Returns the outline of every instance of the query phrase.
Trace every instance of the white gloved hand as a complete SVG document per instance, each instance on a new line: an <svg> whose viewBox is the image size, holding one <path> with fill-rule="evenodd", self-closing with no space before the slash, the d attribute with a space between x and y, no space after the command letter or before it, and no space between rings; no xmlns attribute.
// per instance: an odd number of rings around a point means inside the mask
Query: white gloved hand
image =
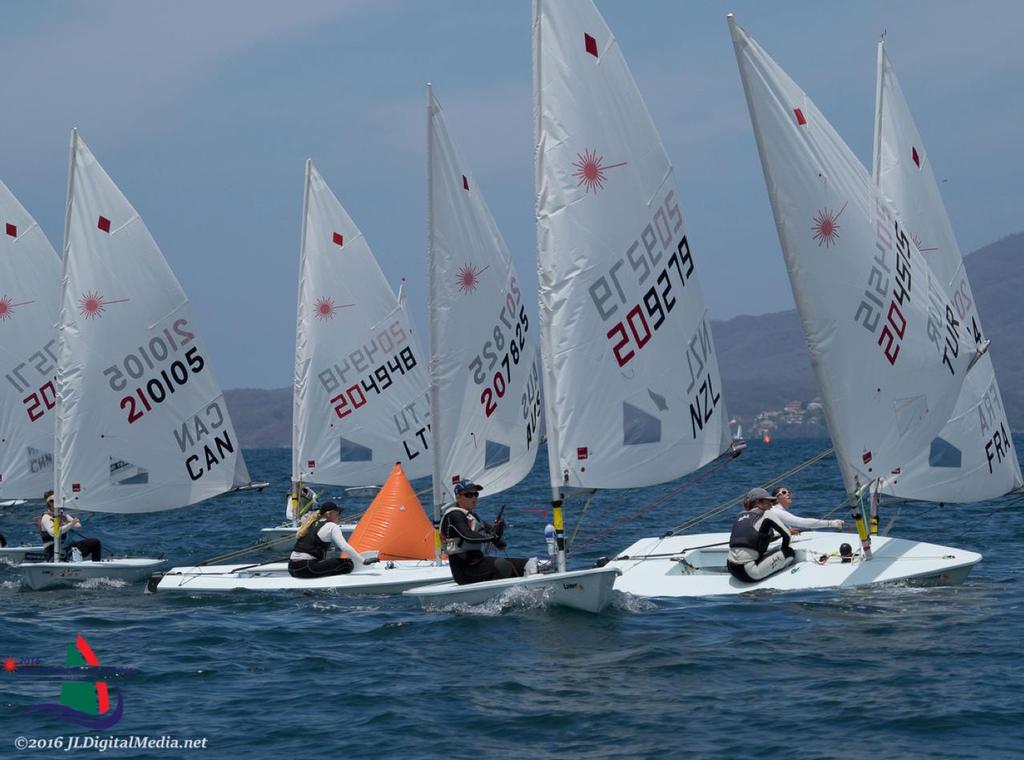
<svg viewBox="0 0 1024 760"><path fill-rule="evenodd" d="M830 527L834 529L842 529L844 526L844 522L838 519L830 521Z"/></svg>

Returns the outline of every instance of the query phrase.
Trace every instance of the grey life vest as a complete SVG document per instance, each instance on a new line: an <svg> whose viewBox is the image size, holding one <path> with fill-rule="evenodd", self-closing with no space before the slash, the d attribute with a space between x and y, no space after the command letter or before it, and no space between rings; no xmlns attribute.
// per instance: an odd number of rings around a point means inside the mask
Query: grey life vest
<svg viewBox="0 0 1024 760"><path fill-rule="evenodd" d="M445 542L445 553L449 556L468 553L473 551L482 552L489 542L479 542L467 540L456 534L449 535L448 519L453 512L460 512L465 515L470 528L475 532L480 532L481 522L469 511L454 505L446 509L441 521L441 529Z"/></svg>

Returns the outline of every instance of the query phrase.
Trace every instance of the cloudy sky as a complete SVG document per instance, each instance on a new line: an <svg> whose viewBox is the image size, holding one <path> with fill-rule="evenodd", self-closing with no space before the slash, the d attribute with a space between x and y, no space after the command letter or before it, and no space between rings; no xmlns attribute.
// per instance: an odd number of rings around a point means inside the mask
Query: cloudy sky
<svg viewBox="0 0 1024 760"><path fill-rule="evenodd" d="M75 127L142 216L194 304L218 376L224 387L281 387L291 384L303 162L311 156L366 236L392 283L407 276L410 305L421 327L425 322L425 83L430 80L525 280L535 284L530 9L529 0L352 0L281 2L261 0L91 0L5 0L0 6L0 68L4 79L0 128L0 176L60 248L70 128ZM1024 5L1016 2L700 2L598 0L597 4L619 41L675 167L688 231L713 319L788 309L793 306L724 16L730 10L818 104L866 165L870 165L876 41L882 33L937 173L962 249L966 252L1023 229L1024 45Z"/></svg>

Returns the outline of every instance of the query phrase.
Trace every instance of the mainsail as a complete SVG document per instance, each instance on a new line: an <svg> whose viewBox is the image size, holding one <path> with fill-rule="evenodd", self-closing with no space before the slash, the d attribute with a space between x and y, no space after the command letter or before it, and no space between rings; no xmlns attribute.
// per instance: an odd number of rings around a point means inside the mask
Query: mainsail
<svg viewBox="0 0 1024 760"><path fill-rule="evenodd" d="M882 492L898 498L945 502L976 501L998 497L1022 485L1022 476L990 356L985 354L968 373L951 418L923 450L886 478ZM897 219L925 256L927 263L951 296L956 319L968 327L979 341L983 334L977 306L928 155L883 45L879 43L873 178L884 196L892 202Z"/></svg>
<svg viewBox="0 0 1024 760"><path fill-rule="evenodd" d="M429 229L428 262L430 288L428 313L431 335L430 373L435 461L434 500L437 505L449 498L451 481L461 478L472 479L490 494L512 487L528 474L534 463L540 439L540 379L535 320L528 315L522 283L477 182L453 141L440 105L428 87L428 167Z"/></svg>
<svg viewBox="0 0 1024 760"><path fill-rule="evenodd" d="M40 498L53 485L53 450L56 397L57 335L54 326L59 306L60 261L42 230L5 185L0 181L0 339L0 495L0 499Z"/></svg>
<svg viewBox="0 0 1024 760"><path fill-rule="evenodd" d="M55 470L58 506L94 511L129 513L164 510L185 506L231 489L241 451L189 301L141 219L79 137L73 131L65 228L64 267L58 329L58 387Z"/></svg>
<svg viewBox="0 0 1024 760"><path fill-rule="evenodd" d="M550 474L553 490L565 485L593 488L627 488L665 482L698 469L729 449L731 438L708 314L697 277L694 254L686 233L672 166L617 43L592 2L537 2L534 6L536 157L535 175L540 313Z"/></svg>
<svg viewBox="0 0 1024 760"><path fill-rule="evenodd" d="M334 485L380 484L387 480L396 462L401 462L408 477L415 479L430 474L430 417L427 393L427 369L403 301L398 299L383 274L367 242L311 161L307 161L296 331L296 353L293 394L293 480Z"/></svg>
<svg viewBox="0 0 1024 760"><path fill-rule="evenodd" d="M977 357L977 343L958 318L943 283L935 276L891 206L875 188L868 173L808 97L730 16L730 28L780 240L831 434L846 487L851 492L898 467L925 448L951 415L969 366Z"/></svg>

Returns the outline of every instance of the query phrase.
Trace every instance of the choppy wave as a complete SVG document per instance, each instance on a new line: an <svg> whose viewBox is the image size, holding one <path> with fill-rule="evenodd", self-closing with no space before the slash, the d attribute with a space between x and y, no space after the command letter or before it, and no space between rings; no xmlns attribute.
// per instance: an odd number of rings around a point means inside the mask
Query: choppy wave
<svg viewBox="0 0 1024 760"><path fill-rule="evenodd" d="M905 508L895 533L988 553L960 588L898 586L707 599L651 600L617 593L609 610L597 616L551 606L540 593L521 590L481 606L422 610L412 598L309 594L144 595L141 586L98 580L82 588L27 593L11 569L0 568L0 656L36 658L60 665L76 632L85 635L103 664L136 670L116 681L126 705L115 733L206 736L216 756L276 759L327 750L395 757L502 755L517 757L787 756L830 757L841 754L945 757L1018 757L1024 691L1019 654L1024 608L1019 496L991 503L939 510ZM197 563L255 540L259 527L278 523L290 466L289 451L246 452L252 473L274 484L262 494L238 494L169 514L83 516L83 531L124 553L133 548L167 555L175 564ZM824 442L757 444L722 472L663 501L677 485L595 496L578 542L612 531L573 559L578 568L622 549L643 535L654 535L804 460L824 446ZM542 507L549 494L544 459L524 485L480 504L485 517L507 503L509 553L527 557L544 551ZM24 713L27 705L58 701L61 683L0 674L5 688L0 713L4 736L41 735L55 727L50 719ZM825 462L788 483L797 493L796 511L813 516L832 510L842 494L834 462ZM724 515L697 530L726 530L733 516ZM11 541L30 540L10 524L1 527Z"/></svg>

